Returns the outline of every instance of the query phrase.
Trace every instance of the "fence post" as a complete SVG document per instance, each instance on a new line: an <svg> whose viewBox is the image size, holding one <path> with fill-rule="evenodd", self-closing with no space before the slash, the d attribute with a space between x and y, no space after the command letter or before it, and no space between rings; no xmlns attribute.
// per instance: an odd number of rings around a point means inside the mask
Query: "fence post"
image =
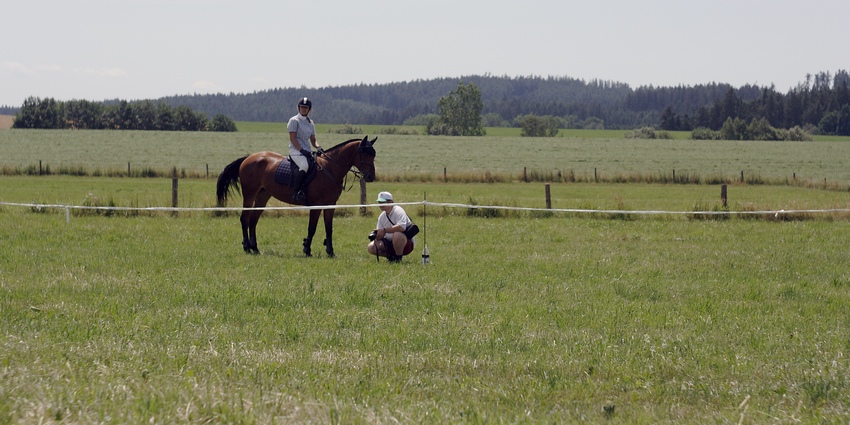
<svg viewBox="0 0 850 425"><path fill-rule="evenodd" d="M131 175L131 164L129 161L127 164L127 176L130 177Z"/></svg>
<svg viewBox="0 0 850 425"><path fill-rule="evenodd" d="M360 183L360 201L361 205L365 205L367 203L366 182L362 177L359 181ZM365 206L360 207L360 216L367 216L367 210Z"/></svg>
<svg viewBox="0 0 850 425"><path fill-rule="evenodd" d="M722 205L724 209L727 208L727 186L728 185L724 184L721 187L721 197Z"/></svg>
<svg viewBox="0 0 850 425"><path fill-rule="evenodd" d="M528 182L527 175L527 167L524 167L523 170L523 180L524 182Z"/></svg>
<svg viewBox="0 0 850 425"><path fill-rule="evenodd" d="M209 178L209 165L207 162L206 167L206 178Z"/></svg>
<svg viewBox="0 0 850 425"><path fill-rule="evenodd" d="M39 173L37 174L42 175L42 160L39 160Z"/></svg>
<svg viewBox="0 0 850 425"><path fill-rule="evenodd" d="M594 181L598 183L598 180L597 169L595 166L594 171Z"/></svg>
<svg viewBox="0 0 850 425"><path fill-rule="evenodd" d="M178 178L176 165L173 169L172 186L172 207L177 209L178 205ZM172 212L172 216L176 217L179 214L176 210Z"/></svg>
<svg viewBox="0 0 850 425"><path fill-rule="evenodd" d="M551 209L551 201L550 188L550 184L546 183L548 184L545 184L545 189L546 207L547 209Z"/></svg>
<svg viewBox="0 0 850 425"><path fill-rule="evenodd" d="M444 182L447 182L447 170L445 166L444 168L444 173L443 171L444 177Z"/></svg>
<svg viewBox="0 0 850 425"><path fill-rule="evenodd" d="M744 182L744 171L742 170L740 174L740 181L743 182Z"/></svg>

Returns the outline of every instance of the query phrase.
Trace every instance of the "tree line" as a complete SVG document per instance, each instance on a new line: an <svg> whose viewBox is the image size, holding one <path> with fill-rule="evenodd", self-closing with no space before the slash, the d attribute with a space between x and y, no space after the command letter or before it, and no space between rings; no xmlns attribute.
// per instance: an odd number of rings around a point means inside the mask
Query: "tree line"
<svg viewBox="0 0 850 425"><path fill-rule="evenodd" d="M850 136L850 75L845 71L839 71L832 75L828 72L819 73L814 76L808 75L805 80L784 94L778 93L773 86L766 88L748 86L739 90L727 88L723 95L690 113L679 105L679 110L669 101L660 117L659 128L667 130L691 130L702 128L721 130L730 120L734 122L766 124L776 128L789 129L799 127L811 133ZM650 93L640 93L644 101L649 102L654 95Z"/></svg>
<svg viewBox="0 0 850 425"><path fill-rule="evenodd" d="M690 130L703 127L718 131L729 118L749 121L764 117L771 126L788 129L798 125L812 133L845 134L850 121L843 108L849 104L847 87L850 77L846 71L840 70L833 75L826 72L806 76L804 81L783 94L775 86L765 87L746 85L737 88L724 83L669 87L644 86L634 89L623 83L598 80L585 81L568 77L516 77L481 75L381 84L365 84L318 88L279 88L251 93L174 96L160 100L172 105L186 105L209 114L221 113L241 121L284 122L295 113L295 104L300 97L308 95L314 102L313 115L318 122L342 124L425 125L439 113L439 100L463 83L477 87L481 94L481 114L483 125L520 127L528 116L549 117L562 128L587 128L632 129L648 126L670 130Z"/></svg>
<svg viewBox="0 0 850 425"><path fill-rule="evenodd" d="M191 121L189 112L194 111L216 117L220 115L239 121L285 122L296 113L297 99L306 96L312 98L314 107L311 115L318 123L339 124L417 125L439 124L440 100L463 84L474 87L480 92L482 125L486 127L506 126L519 127L528 126L531 133L550 132L552 128L579 128L631 129L651 127L667 130L691 130L703 128L718 132L729 119L750 122L763 119L772 127L786 129L798 126L810 133L850 135L850 75L843 69L833 74L826 72L806 76L803 82L783 93L774 86L766 87L747 85L736 87L722 83L669 87L644 86L634 89L623 83L598 80L587 81L568 77L517 77L481 75L379 84L364 84L317 88L278 88L250 93L200 94L164 97L154 101L128 102L116 100L103 102L103 106L111 111L101 124L106 128L131 128L140 121L149 122L148 118L130 119L124 111L138 108L140 117L149 117L151 110L157 111L165 104ZM173 122L166 119L164 129Z"/></svg>
<svg viewBox="0 0 850 425"><path fill-rule="evenodd" d="M181 131L236 131L235 122L223 114L218 114L210 121L204 112L197 112L185 105L173 107L163 102L155 102L148 100L132 103L123 100L111 105L103 103L85 100L57 101L52 98L44 98L31 97L25 100L13 123L13 128L68 129L103 129Z"/></svg>

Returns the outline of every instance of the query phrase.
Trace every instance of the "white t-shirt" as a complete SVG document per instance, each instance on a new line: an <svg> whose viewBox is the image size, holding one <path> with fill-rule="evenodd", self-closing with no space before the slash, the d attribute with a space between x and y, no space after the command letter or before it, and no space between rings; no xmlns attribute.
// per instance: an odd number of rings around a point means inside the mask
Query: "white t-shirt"
<svg viewBox="0 0 850 425"><path fill-rule="evenodd" d="M299 113L292 117L289 121L287 126L288 132L296 132L296 140L301 146L293 146L290 140L290 153L294 150L298 152L302 149L312 151L310 140L311 136L315 135L315 127L313 122L308 117L304 116Z"/></svg>
<svg viewBox="0 0 850 425"><path fill-rule="evenodd" d="M389 219L386 213L382 211L382 212L378 219L378 228L388 228L398 223L402 228L407 229L412 223L409 217L401 206L394 205L389 213ZM391 233L395 232L388 232L387 237L391 239L392 237Z"/></svg>

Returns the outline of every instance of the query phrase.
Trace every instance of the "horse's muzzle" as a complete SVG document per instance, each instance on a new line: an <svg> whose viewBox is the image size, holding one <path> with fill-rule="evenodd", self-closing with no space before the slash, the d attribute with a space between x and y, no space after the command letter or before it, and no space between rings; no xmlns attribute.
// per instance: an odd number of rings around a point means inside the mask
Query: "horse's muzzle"
<svg viewBox="0 0 850 425"><path fill-rule="evenodd" d="M371 173L366 173L368 174L364 174L364 180L367 182L371 182L375 181L375 175Z"/></svg>

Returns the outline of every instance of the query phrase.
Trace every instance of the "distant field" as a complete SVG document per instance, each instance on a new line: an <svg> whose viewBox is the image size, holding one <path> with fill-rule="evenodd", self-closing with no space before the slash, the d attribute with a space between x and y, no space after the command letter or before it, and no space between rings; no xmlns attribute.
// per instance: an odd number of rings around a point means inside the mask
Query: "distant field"
<svg viewBox="0 0 850 425"><path fill-rule="evenodd" d="M845 162L850 156L850 143L834 141L793 142L659 140L636 140L620 138L570 137L541 138L501 137L443 137L416 135L378 134L376 165L380 179L400 181L442 179L444 171L456 181L520 180L524 169L533 180L568 180L625 182L630 181L672 182L673 172L679 182L732 180L737 182L743 172L745 180L755 183L795 181L808 184L844 186L850 184L850 170ZM50 167L54 172L62 168L121 172L149 168L166 172L175 167L190 174L215 175L228 163L240 156L263 150L286 152L288 141L282 132L192 133L167 132L112 131L11 130L0 132L0 166L7 175L28 167ZM319 140L326 148L361 135L319 133Z"/></svg>
<svg viewBox="0 0 850 425"><path fill-rule="evenodd" d="M384 134L403 134L407 135L418 134L424 134L424 127L420 126L363 125L317 124L317 133L336 133L343 128L353 128L362 130L361 134L379 135ZM595 139L599 138L608 139L621 139L632 130L561 129L556 137ZM247 122L241 121L236 123L238 131L243 132L278 133L286 132L286 123ZM486 127L486 136L499 137L521 137L521 128L501 127ZM850 137L844 136L828 136L814 135L815 141L841 141L850 142ZM668 131L672 138L678 140L685 140L690 139L691 132L687 131Z"/></svg>
<svg viewBox="0 0 850 425"><path fill-rule="evenodd" d="M9 129L13 126L14 116L6 115L0 115L0 130Z"/></svg>
<svg viewBox="0 0 850 425"><path fill-rule="evenodd" d="M359 134L379 135L386 134L424 135L424 126L361 125L317 124L317 133L320 137L324 133L339 133L339 129L350 128L362 130ZM625 134L631 132L627 130L595 130L573 129L561 129L557 137L576 138L608 138L615 139L624 138ZM241 121L236 123L238 131L243 132L278 133L286 132L286 123L245 122ZM521 128L499 127L486 127L486 136L499 137L521 137ZM686 139L690 137L690 132L668 132L676 139Z"/></svg>

